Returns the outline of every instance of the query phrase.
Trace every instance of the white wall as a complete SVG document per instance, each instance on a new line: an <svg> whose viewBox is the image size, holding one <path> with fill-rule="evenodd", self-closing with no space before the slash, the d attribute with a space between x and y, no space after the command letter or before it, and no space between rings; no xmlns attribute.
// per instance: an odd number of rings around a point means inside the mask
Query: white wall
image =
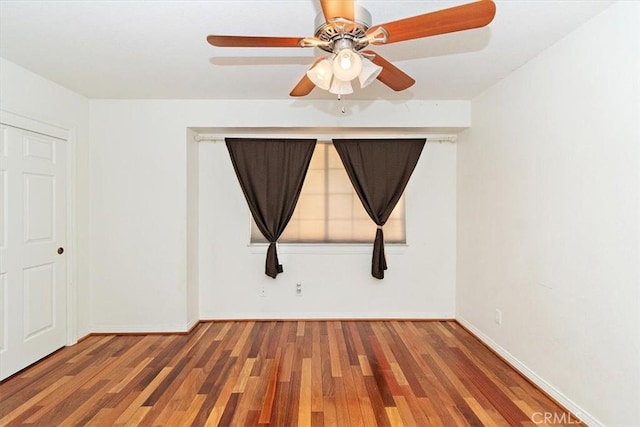
<svg viewBox="0 0 640 427"><path fill-rule="evenodd" d="M187 218L187 303L187 326L195 325L200 318L199 315L199 202L200 195L199 186L199 151L200 145L195 139L197 133L191 129L188 129L186 134L187 162L186 166L187 178L187 196L186 200Z"/></svg>
<svg viewBox="0 0 640 427"><path fill-rule="evenodd" d="M297 248L293 245L281 245L278 255L285 271L274 280L264 274L266 246L249 248L249 210L233 170L225 143L202 143L200 155L200 228L200 272L200 313L203 318L453 318L455 313L455 174L456 158L455 145L431 143L426 145L406 190L407 226L407 247L386 246L388 268L382 281L371 277L372 245L344 248L338 246ZM295 294L296 282L303 285L302 297Z"/></svg>
<svg viewBox="0 0 640 427"><path fill-rule="evenodd" d="M342 114L337 102L263 101L91 100L90 104L92 224L91 231L91 271L94 296L92 308L93 331L157 331L186 330L191 320L193 291L190 286L187 251L194 239L188 239L189 196L187 164L195 161L195 154L187 149L187 128L256 127L343 128L356 127L421 128L426 129L463 128L469 125L470 103L466 101L407 102L399 105L382 101L362 104L343 101L347 114ZM402 255L389 254L390 269L383 283L369 278L369 253L352 256L322 256L331 271L334 261L346 272L356 261L360 265L349 278L354 282L337 294L336 284L322 288L322 281L335 278L335 271L297 274L295 268L306 269L312 257L301 257L299 263L282 256L287 272L269 285L275 288L261 301L272 306L264 309L257 306L255 287L265 280L262 254L248 254L246 246L248 215L223 144L201 146L198 163L200 171L199 292L200 318L231 317L251 313L262 317L309 315L323 311L346 316L354 313L354 300L366 301L362 312L379 316L395 313L452 317L454 311L455 267L455 151L453 146L427 149L410 191L436 226L422 225L415 218L422 212L410 210L410 239L416 238ZM279 292L291 294L284 286L292 280L304 280L305 294L296 305L275 302ZM230 227L217 234L211 228L211 212L219 219L231 216ZM420 201L422 190L438 196L438 201ZM223 195L223 203L213 204L210 192ZM421 189L420 185L437 184L437 189ZM239 244L243 252L231 259ZM399 283L406 279L411 283L399 289ZM422 279L418 269L428 271ZM347 301L336 307L336 300Z"/></svg>
<svg viewBox="0 0 640 427"><path fill-rule="evenodd" d="M458 226L457 317L587 422L615 426L636 425L640 419L639 199L640 91L639 82L640 4L620 1L476 99L472 104L473 127L464 132L458 145ZM503 310L502 325L494 322L494 309Z"/></svg>
<svg viewBox="0 0 640 427"><path fill-rule="evenodd" d="M170 331L187 329L187 218L186 127L170 127L171 112L165 111L166 102L147 103L151 108L139 108L135 102L114 101L110 102L91 101L91 188L92 200L91 255L93 295L93 331Z"/></svg>
<svg viewBox="0 0 640 427"><path fill-rule="evenodd" d="M71 327L78 329L72 334L81 337L90 332L90 319L89 302L91 298L89 279L89 192L88 176L89 142L88 124L89 105L87 99L67 89L37 75L0 57L0 109L37 121L42 122L68 130L75 137L76 206L77 234L75 242L67 242L73 248L77 267L76 275L70 279L75 283L76 293L76 302L74 312L77 323Z"/></svg>

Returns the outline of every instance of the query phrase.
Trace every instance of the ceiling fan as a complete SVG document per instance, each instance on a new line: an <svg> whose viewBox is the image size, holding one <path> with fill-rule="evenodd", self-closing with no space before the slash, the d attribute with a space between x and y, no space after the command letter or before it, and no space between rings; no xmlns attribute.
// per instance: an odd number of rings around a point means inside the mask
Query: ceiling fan
<svg viewBox="0 0 640 427"><path fill-rule="evenodd" d="M370 50L365 50L366 46L392 43L483 27L489 24L495 16L496 7L492 0L482 0L416 16L406 18L380 25L371 26L372 19L370 13L362 7L355 5L355 0L320 0L322 11L315 19L315 35L311 37L292 37L209 35L206 40L212 45L219 47L316 47L327 52L328 56L317 58L309 69L291 92L289 96L304 96L310 93L316 86L339 96L354 92L351 83L358 77L361 87L365 87L377 79L395 91L405 90L414 84L415 80L375 52Z"/></svg>

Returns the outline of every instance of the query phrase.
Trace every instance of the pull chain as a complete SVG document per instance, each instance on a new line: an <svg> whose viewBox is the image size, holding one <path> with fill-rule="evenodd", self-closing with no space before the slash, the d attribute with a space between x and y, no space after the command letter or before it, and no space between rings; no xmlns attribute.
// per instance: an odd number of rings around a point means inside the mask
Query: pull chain
<svg viewBox="0 0 640 427"><path fill-rule="evenodd" d="M341 112L342 114L346 114L345 108L343 105L341 108ZM342 101L341 96L339 93L337 98L340 103Z"/></svg>

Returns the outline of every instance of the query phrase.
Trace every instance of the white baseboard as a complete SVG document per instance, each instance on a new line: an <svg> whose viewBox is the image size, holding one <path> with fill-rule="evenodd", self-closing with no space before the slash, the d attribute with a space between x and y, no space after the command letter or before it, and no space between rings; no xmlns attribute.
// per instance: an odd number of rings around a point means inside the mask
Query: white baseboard
<svg viewBox="0 0 640 427"><path fill-rule="evenodd" d="M184 333L190 331L199 321L218 320L317 320L355 320L359 319L366 320L404 319L411 320L455 320L454 314L446 312L438 313L421 312L357 313L298 312L278 312L268 313L262 312L250 313L234 313L218 313L211 315L202 315L200 319L193 319L185 324L123 325L94 325L90 333L111 333L115 334L122 333Z"/></svg>
<svg viewBox="0 0 640 427"><path fill-rule="evenodd" d="M469 322L461 317L455 319L486 345L498 354L524 376L563 406L583 422L589 426L604 426L604 424L598 420L545 380L506 350Z"/></svg>
<svg viewBox="0 0 640 427"><path fill-rule="evenodd" d="M185 330L189 331L194 327L200 322L200 319L196 318L197 319L192 319L188 321L186 327L188 328Z"/></svg>
<svg viewBox="0 0 640 427"><path fill-rule="evenodd" d="M454 314L449 312L389 312L385 313L377 312L366 313L306 312L255 312L239 313L235 312L225 313L217 313L213 314L201 314L201 319L212 320L308 320L356 320L360 319L365 320L373 319L377 320L394 319L421 320L455 320Z"/></svg>
<svg viewBox="0 0 640 427"><path fill-rule="evenodd" d="M147 333L183 333L188 332L197 321L192 324L183 324L179 325L175 324L165 324L143 325L94 325L91 333L97 333L101 334L104 333L108 334L129 333L138 333L142 334Z"/></svg>

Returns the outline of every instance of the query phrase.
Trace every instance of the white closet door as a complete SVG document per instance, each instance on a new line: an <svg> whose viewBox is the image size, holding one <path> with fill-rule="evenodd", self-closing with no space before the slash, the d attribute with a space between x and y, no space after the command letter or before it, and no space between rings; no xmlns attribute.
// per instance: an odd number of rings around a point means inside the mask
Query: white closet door
<svg viewBox="0 0 640 427"><path fill-rule="evenodd" d="M66 308L67 275L65 246L67 233L66 192L66 141L8 126L1 125L0 130L0 356L0 381L65 345L66 341Z"/></svg>

